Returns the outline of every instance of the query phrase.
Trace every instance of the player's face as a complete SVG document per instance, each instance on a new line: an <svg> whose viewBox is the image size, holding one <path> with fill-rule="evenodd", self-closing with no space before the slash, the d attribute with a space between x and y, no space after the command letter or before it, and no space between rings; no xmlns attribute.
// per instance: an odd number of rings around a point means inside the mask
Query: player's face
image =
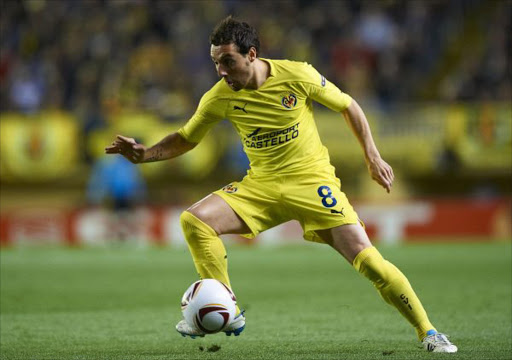
<svg viewBox="0 0 512 360"><path fill-rule="evenodd" d="M240 54L236 45L232 44L227 45L211 45L211 57L216 67L218 75L224 79L229 87L235 91L237 91L246 88L253 74L253 69L252 64L257 55L252 47L248 54L244 55Z"/></svg>

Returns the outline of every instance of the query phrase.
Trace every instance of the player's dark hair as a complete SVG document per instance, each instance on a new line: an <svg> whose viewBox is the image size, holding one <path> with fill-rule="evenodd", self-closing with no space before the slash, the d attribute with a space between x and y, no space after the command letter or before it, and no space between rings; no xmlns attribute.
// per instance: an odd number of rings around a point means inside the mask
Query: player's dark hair
<svg viewBox="0 0 512 360"><path fill-rule="evenodd" d="M217 24L210 36L210 44L215 46L224 45L228 45L232 43L236 45L240 54L244 55L248 53L251 47L255 48L257 53L259 53L260 44L257 32L254 28L245 22L237 21L230 15Z"/></svg>

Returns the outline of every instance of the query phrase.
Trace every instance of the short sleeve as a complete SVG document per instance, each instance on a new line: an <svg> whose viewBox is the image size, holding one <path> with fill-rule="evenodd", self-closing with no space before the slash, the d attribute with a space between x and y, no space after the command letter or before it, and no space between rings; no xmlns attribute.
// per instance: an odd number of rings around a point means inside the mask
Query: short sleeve
<svg viewBox="0 0 512 360"><path fill-rule="evenodd" d="M304 86L305 85L308 92L308 97L317 102L337 112L341 112L350 106L352 99L349 95L343 92L335 85L329 81L312 66L308 64L305 64L304 75L306 77Z"/></svg>
<svg viewBox="0 0 512 360"><path fill-rule="evenodd" d="M178 133L187 141L195 143L199 143L202 139L214 125L225 118L226 101L219 100L212 96L212 89L202 97L202 98L195 113L183 127L178 130Z"/></svg>

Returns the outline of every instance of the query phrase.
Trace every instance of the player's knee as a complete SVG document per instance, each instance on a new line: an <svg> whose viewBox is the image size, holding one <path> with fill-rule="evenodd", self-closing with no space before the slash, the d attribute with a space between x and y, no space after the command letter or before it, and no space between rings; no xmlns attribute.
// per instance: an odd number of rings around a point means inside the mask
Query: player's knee
<svg viewBox="0 0 512 360"><path fill-rule="evenodd" d="M180 224L186 239L189 243L195 239L202 238L206 236L215 236L214 230L189 211L184 211L180 216Z"/></svg>
<svg viewBox="0 0 512 360"><path fill-rule="evenodd" d="M195 222L196 222L193 215L188 211L185 211L181 213L180 218L180 224L182 229L185 234L187 234L194 231L195 227L196 229Z"/></svg>

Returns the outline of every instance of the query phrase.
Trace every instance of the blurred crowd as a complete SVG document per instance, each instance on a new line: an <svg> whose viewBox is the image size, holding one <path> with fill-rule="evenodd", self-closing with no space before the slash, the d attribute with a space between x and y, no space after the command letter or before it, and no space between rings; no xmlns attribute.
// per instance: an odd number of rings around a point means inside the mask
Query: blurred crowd
<svg viewBox="0 0 512 360"><path fill-rule="evenodd" d="M208 36L216 23L229 14L249 22L258 29L262 43L261 56L307 61L344 90L362 101L370 101L385 107L398 102L425 101L490 100L509 101L511 97L511 2L490 0L412 1L314 1L310 0L260 1L218 0L214 1L128 0L27 0L23 1L3 1L0 16L1 43L0 72L0 111L14 110L29 113L48 108L62 108L73 112L82 122L85 130L107 124L111 115L122 109L142 109L154 112L167 121L183 120L192 114L200 97L217 79L210 59Z"/></svg>

